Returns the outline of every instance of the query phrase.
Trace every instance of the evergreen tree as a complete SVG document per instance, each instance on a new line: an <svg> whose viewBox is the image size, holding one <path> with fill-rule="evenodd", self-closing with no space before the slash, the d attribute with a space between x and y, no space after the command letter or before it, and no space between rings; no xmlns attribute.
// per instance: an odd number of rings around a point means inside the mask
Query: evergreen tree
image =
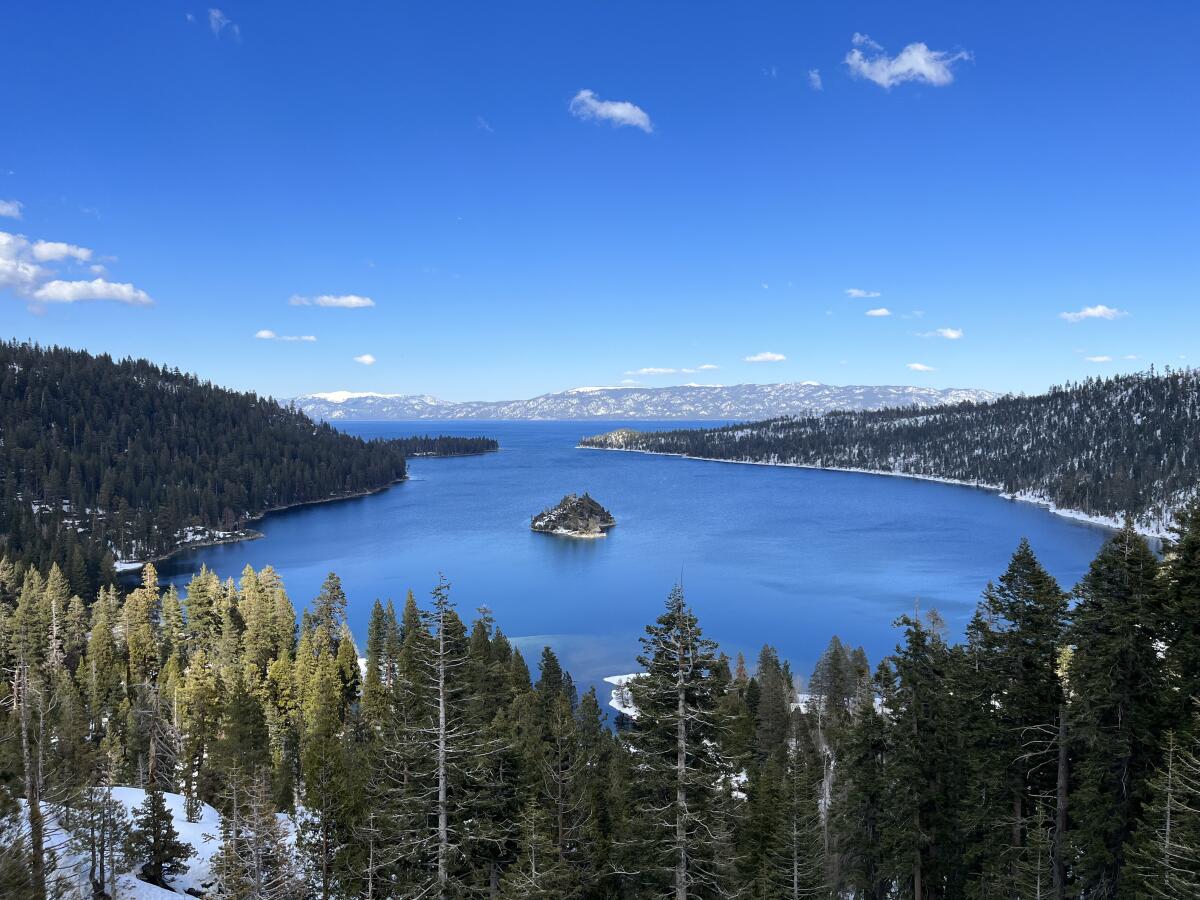
<svg viewBox="0 0 1200 900"><path fill-rule="evenodd" d="M1076 742L1073 766L1074 783L1070 803L1077 884L1081 891L1095 896L1115 895L1119 889L1124 847L1130 839L1149 792L1149 778L1159 760L1159 742L1164 729L1164 663L1161 651L1165 625L1165 599L1156 558L1146 543L1129 525L1105 544L1077 588L1078 602L1070 635L1075 648L1070 660L1071 733Z"/></svg>
<svg viewBox="0 0 1200 900"><path fill-rule="evenodd" d="M165 888L170 888L169 878L182 874L189 869L185 861L196 853L191 846L180 841L162 792L151 788L146 794L145 799L133 815L133 824L129 836L127 851L131 858L140 862L139 872L142 879L152 884Z"/></svg>
<svg viewBox="0 0 1200 900"><path fill-rule="evenodd" d="M1162 765L1150 783L1149 798L1130 848L1124 879L1127 894L1140 900L1178 900L1200 897L1200 759L1196 752L1200 742L1192 738L1190 747L1181 744L1172 731L1166 737Z"/></svg>
<svg viewBox="0 0 1200 900"><path fill-rule="evenodd" d="M720 754L721 723L716 720L717 701L714 691L713 668L718 665L715 644L703 637L697 618L685 602L682 590L677 586L670 592L664 613L646 631L638 661L646 674L630 683L638 715L627 737L635 756L637 809L647 833L639 852L642 879L679 899L722 897L732 892L729 816L731 767Z"/></svg>

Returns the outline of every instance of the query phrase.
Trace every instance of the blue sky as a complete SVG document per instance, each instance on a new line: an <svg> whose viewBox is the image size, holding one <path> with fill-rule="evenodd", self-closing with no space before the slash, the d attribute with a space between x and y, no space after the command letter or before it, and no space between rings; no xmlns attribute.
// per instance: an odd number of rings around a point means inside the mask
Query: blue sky
<svg viewBox="0 0 1200 900"><path fill-rule="evenodd" d="M1069 378L1200 360L1200 71L1200 6L1192 2L1128 3L464 3L288 4L218 0L218 8L184 3L10 4L4 14L4 56L11 79L0 132L0 334L167 362L227 385L283 396L334 389L429 393L451 399L508 399L586 384L817 380L832 383L910 383L1032 391Z"/></svg>

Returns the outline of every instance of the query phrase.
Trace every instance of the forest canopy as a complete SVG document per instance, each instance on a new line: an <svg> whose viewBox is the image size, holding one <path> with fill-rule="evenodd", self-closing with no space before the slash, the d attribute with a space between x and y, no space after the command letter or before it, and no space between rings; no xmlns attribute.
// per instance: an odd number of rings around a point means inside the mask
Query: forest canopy
<svg viewBox="0 0 1200 900"><path fill-rule="evenodd" d="M42 568L57 562L77 592L87 597L113 577L113 559L145 559L168 553L187 538L243 529L248 521L271 509L377 490L406 477L406 456L469 453L496 449L496 442L486 438L422 437L399 440L366 440L341 433L267 397L221 388L192 375L144 361L11 341L0 345L0 552Z"/></svg>

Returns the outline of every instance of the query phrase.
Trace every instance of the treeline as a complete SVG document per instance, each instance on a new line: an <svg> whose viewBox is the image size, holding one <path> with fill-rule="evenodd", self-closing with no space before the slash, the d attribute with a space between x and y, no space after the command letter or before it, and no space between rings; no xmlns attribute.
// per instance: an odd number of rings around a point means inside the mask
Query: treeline
<svg viewBox="0 0 1200 900"><path fill-rule="evenodd" d="M433 437L367 441L340 433L268 398L223 389L189 375L141 360L114 360L107 356L13 341L0 343L0 553L27 561L43 571L57 563L75 592L87 597L114 579L113 560L153 558L171 551L186 539L239 530L251 519L272 508L376 490L405 477L405 454L464 453L496 448L494 442L478 438Z"/></svg>
<svg viewBox="0 0 1200 900"><path fill-rule="evenodd" d="M114 873L134 870L149 883L169 884L187 867L190 848L179 841L162 792L179 792L194 819L210 803L222 813L220 844L201 892L213 897L768 898L1194 898L1200 895L1200 766L1195 704L1200 692L1200 510L1192 508L1161 561L1131 527L1109 540L1071 595L1063 591L1023 542L998 580L987 586L962 643L949 642L936 615L904 617L898 648L872 671L864 653L833 640L801 693L789 666L767 645L752 669L719 653L676 588L645 635L629 692L636 712L608 730L594 691L582 696L548 647L534 671L483 609L468 626L441 581L425 605L374 603L362 652L350 634L342 585L333 574L299 620L276 572L246 569L238 584L201 571L182 594L157 588L153 570L124 600L106 589L88 609L59 572L0 566L0 663L7 675L0 715L0 896L53 897L81 870L97 896L111 895ZM112 785L139 785L149 793L131 822L112 794Z"/></svg>
<svg viewBox="0 0 1200 900"><path fill-rule="evenodd" d="M499 442L492 438L442 435L437 436L423 435L403 438L395 438L390 440L399 445L405 457L430 456L447 456L472 455L499 450Z"/></svg>
<svg viewBox="0 0 1200 900"><path fill-rule="evenodd" d="M1174 512L1193 496L1200 477L1200 370L1151 372L1069 383L1037 396L1007 396L991 402L836 413L807 418L783 418L716 428L643 433L625 430L582 440L583 446L647 451L716 459L845 468L939 477L996 487L1009 493L1029 495L1067 509L1121 520L1127 514L1153 530L1165 530Z"/></svg>

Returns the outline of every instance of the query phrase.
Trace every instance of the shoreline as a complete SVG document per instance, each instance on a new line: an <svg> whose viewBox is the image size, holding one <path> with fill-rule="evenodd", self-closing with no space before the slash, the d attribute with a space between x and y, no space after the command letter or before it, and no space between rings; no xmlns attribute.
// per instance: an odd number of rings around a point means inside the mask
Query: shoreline
<svg viewBox="0 0 1200 900"><path fill-rule="evenodd" d="M1119 531L1123 526L1123 520L1110 516L1100 516L1057 506L1047 498L1025 492L1011 493L996 485L922 474L847 467L822 466L790 462L772 462L701 457L684 454L623 447L596 447L577 444L575 449L635 453L716 463L784 468L798 468L818 471L841 472L887 477L905 478L984 490L998 495L1002 499L1033 504L1044 508L1053 515L1112 531ZM1161 541L1171 536L1165 528L1157 529L1135 523L1135 530L1145 537Z"/></svg>
<svg viewBox="0 0 1200 900"><path fill-rule="evenodd" d="M234 532L227 533L223 536L183 544L165 553L142 560L115 561L118 578L143 570L147 564L157 564L191 550L236 543L263 538L265 533L249 528L244 528ZM366 497L385 491L408 480L407 472L404 478L397 479L378 487L340 495L303 501L271 507L256 514L247 516L245 522L250 523L259 522L269 514L287 511L301 507ZM455 454L459 456L480 454Z"/></svg>

